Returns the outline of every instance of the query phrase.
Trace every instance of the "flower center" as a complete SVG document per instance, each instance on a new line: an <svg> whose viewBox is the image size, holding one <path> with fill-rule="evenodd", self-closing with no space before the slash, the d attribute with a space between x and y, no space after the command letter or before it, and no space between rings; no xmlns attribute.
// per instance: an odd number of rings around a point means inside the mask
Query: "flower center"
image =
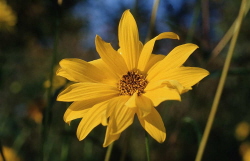
<svg viewBox="0 0 250 161"><path fill-rule="evenodd" d="M138 96L145 92L144 91L144 90L148 83L145 77L137 71L129 71L125 76L124 74L118 83L118 88L120 92L120 95L133 95L136 91L138 95Z"/></svg>

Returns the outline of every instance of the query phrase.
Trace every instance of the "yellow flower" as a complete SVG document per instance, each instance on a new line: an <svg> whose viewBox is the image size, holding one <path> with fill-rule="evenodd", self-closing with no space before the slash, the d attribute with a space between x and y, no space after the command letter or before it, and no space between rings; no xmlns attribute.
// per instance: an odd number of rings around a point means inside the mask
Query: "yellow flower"
<svg viewBox="0 0 250 161"><path fill-rule="evenodd" d="M0 29L6 30L5 29L9 30L10 29L15 25L17 20L16 21L16 16L13 12L11 8L3 1L0 1Z"/></svg>
<svg viewBox="0 0 250 161"><path fill-rule="evenodd" d="M161 143L165 140L166 136L165 128L161 118L155 107L165 100L182 100L179 95L191 89L191 87L203 78L208 75L208 71L200 68L182 66L186 60L197 47L195 44L187 44L181 45L173 49L167 56L151 54L156 40L167 38L174 39L179 39L175 33L169 32L162 33L143 45L139 40L138 28L132 15L128 10L123 13L120 22L118 32L120 49L118 51L114 50L110 44L104 41L97 35L95 41L97 51L102 58L89 62L78 59L63 59L60 63L60 67L56 75L64 77L76 83L68 87L58 95L58 101L73 102L66 111L64 117L65 122L70 123L73 119L82 118L77 130L77 135L79 140L84 139L90 132L95 127L100 124L107 126L106 134L103 146L105 147L120 137L121 132L133 123L134 116L137 115L142 126L154 139Z"/></svg>

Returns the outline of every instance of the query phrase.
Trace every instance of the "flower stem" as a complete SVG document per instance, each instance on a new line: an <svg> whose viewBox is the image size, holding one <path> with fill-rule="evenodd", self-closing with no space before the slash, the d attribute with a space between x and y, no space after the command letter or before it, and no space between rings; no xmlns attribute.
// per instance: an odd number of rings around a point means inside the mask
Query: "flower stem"
<svg viewBox="0 0 250 161"><path fill-rule="evenodd" d="M147 161L150 161L150 150L148 136L148 134L145 130L145 145L146 149Z"/></svg>
<svg viewBox="0 0 250 161"><path fill-rule="evenodd" d="M111 143L108 147L106 154L105 159L104 161L109 161L113 147L113 144L115 143Z"/></svg>
<svg viewBox="0 0 250 161"><path fill-rule="evenodd" d="M209 116L205 129L200 145L197 153L195 161L201 161L202 156L206 145L207 141L214 119L218 106L222 92L225 82L230 64L235 46L239 32L242 21L243 15L244 17L244 12L246 4L246 0L242 0L241 6L238 17L237 18L237 22L235 26L235 31L230 44L229 49L224 65L221 77L219 83L216 93Z"/></svg>

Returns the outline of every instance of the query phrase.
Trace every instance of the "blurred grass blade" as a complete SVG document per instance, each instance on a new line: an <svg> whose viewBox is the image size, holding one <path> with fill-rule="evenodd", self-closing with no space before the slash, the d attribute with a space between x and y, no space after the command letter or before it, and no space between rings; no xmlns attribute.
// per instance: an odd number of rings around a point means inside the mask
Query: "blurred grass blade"
<svg viewBox="0 0 250 161"><path fill-rule="evenodd" d="M236 19L232 25L221 40L220 41L216 47L214 49L211 54L211 58L209 59L208 63L212 61L214 58L218 56L218 55L223 49L232 37L235 31L235 29L238 19ZM243 17L245 17L247 14L249 10L250 6L250 1L247 1L245 6L244 13Z"/></svg>
<svg viewBox="0 0 250 161"><path fill-rule="evenodd" d="M236 20L236 24L233 33L234 33L231 41L226 59L224 65L219 83L215 96L212 106L207 123L205 129L199 148L197 154L195 161L201 161L202 156L206 145L207 141L214 119L218 106L222 92L225 82L230 64L233 53L238 36L240 28L244 15L246 8L247 3L246 0L242 0L241 6L240 9L239 14Z"/></svg>
<svg viewBox="0 0 250 161"><path fill-rule="evenodd" d="M149 29L148 30L147 36L145 40L145 42L149 41L152 36L152 31L155 23L156 17L157 12L160 1L161 0L155 0L154 3L151 16Z"/></svg>

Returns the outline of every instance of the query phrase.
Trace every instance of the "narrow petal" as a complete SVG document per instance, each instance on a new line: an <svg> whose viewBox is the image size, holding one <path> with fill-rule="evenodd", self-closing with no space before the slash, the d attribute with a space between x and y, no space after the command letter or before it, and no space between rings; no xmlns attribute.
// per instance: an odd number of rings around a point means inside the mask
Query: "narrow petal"
<svg viewBox="0 0 250 161"><path fill-rule="evenodd" d="M112 126L110 125L108 125L106 131L105 139L103 145L103 147L106 147L116 140L118 140L120 136L120 133L116 134L111 134L111 130ZM110 122L111 124L113 123L111 122Z"/></svg>
<svg viewBox="0 0 250 161"><path fill-rule="evenodd" d="M178 46L171 51L165 58L154 67L149 70L148 73L147 79L150 80L151 80L161 72L170 70L171 69L176 68L181 66L193 52L194 50L198 48L198 46L194 44L186 44Z"/></svg>
<svg viewBox="0 0 250 161"><path fill-rule="evenodd" d="M182 86L186 87L190 87L194 85L200 81L202 79L208 75L210 73L206 70L201 68L195 67L178 67L180 68L175 68L171 70L165 72L165 71L161 73L157 76L151 79L153 80L150 81L166 80L175 80L179 82Z"/></svg>
<svg viewBox="0 0 250 161"><path fill-rule="evenodd" d="M152 108L152 110L150 114L149 114L145 117L140 116L140 114L138 114L138 117L141 124L146 131L156 140L160 143L164 142L166 137L166 132L163 121L162 121L161 117L155 108Z"/></svg>
<svg viewBox="0 0 250 161"><path fill-rule="evenodd" d="M120 50L123 56L128 67L129 72L130 71L137 67L137 65L139 57L139 46L140 42L139 41L139 37L137 25L135 20L133 16L128 9L123 14L120 21L118 30L118 34Z"/></svg>
<svg viewBox="0 0 250 161"><path fill-rule="evenodd" d="M102 82L102 80L106 79L102 73L102 71L91 64L83 60L79 59L75 59L71 58L73 59L64 59L60 61L60 65L63 70L65 71L72 77L79 82Z"/></svg>
<svg viewBox="0 0 250 161"><path fill-rule="evenodd" d="M144 117L148 115L151 111L153 107L153 104L151 100L143 95L139 96L138 96L136 100L137 107L142 111L142 116Z"/></svg>
<svg viewBox="0 0 250 161"><path fill-rule="evenodd" d="M172 32L166 32L159 34L159 35L147 42L144 46L140 55L139 61L138 64L138 69L143 72L145 69L150 58L151 54L153 50L154 45L156 40L165 39L167 38L172 39L179 39L178 35Z"/></svg>
<svg viewBox="0 0 250 161"><path fill-rule="evenodd" d="M106 111L108 103L108 101L107 101L97 104L88 110L88 111L83 118L78 126L77 131L77 136L79 140L83 140L90 132L94 128L102 122L103 116L103 115Z"/></svg>
<svg viewBox="0 0 250 161"><path fill-rule="evenodd" d="M136 101L137 93L134 93L125 104L125 106L129 107L130 108L135 108L136 106Z"/></svg>
<svg viewBox="0 0 250 161"><path fill-rule="evenodd" d="M107 43L101 39L101 37L97 35L95 41L96 45L96 49L99 54L101 58L114 72L120 76L121 76L127 72L128 70L125 62L122 56L116 51L113 48L110 44L111 43Z"/></svg>
<svg viewBox="0 0 250 161"><path fill-rule="evenodd" d="M117 86L117 83L116 85L117 81L121 78L116 74L114 74L114 73L107 65L102 59L98 59L88 62L93 65L99 69L102 70L102 74L107 78L109 79L103 80L103 83L107 83L108 84Z"/></svg>
<svg viewBox="0 0 250 161"><path fill-rule="evenodd" d="M149 69L158 63L165 58L165 55L157 54L151 54L151 55L147 64L144 70L144 73L147 73Z"/></svg>
<svg viewBox="0 0 250 161"><path fill-rule="evenodd" d="M65 78L69 80L74 82L78 82L78 80L77 80L67 73L64 69L60 68L59 68L56 73L57 75Z"/></svg>
<svg viewBox="0 0 250 161"><path fill-rule="evenodd" d="M66 123L70 123L71 121L75 119L82 118L84 115L85 114L87 113L90 107L88 106L84 106L81 102L81 101L77 102L73 102L66 111L64 115L64 120ZM77 110L72 110L72 108L75 109Z"/></svg>
<svg viewBox="0 0 250 161"><path fill-rule="evenodd" d="M129 98L129 96L118 96L120 97L113 98L113 99L109 101L106 113L106 117L108 117L113 113L115 113L115 109L118 108L118 109L123 108L124 104ZM113 127L116 126L114 122L116 121L113 119L109 119L109 121L106 132L105 139L103 145L103 147L107 147L109 145L114 141L118 139L119 139L120 135L120 133L116 133L116 134L113 133L114 131Z"/></svg>
<svg viewBox="0 0 250 161"><path fill-rule="evenodd" d="M99 103L106 101L110 99L110 97L101 97L97 95L96 96L95 98L94 98L82 101L78 101L74 102L69 106L64 115L64 121L67 123L71 123L69 122L75 119L82 118L83 118L86 113L87 113L90 108Z"/></svg>
<svg viewBox="0 0 250 161"><path fill-rule="evenodd" d="M179 82L175 80L170 80L167 79L163 80L155 81L149 84L146 88L146 90L152 90L163 87L167 87L171 89L175 89L180 93L178 94L183 94L181 93L188 92L186 91L193 89L190 87L185 87L179 83Z"/></svg>
<svg viewBox="0 0 250 161"><path fill-rule="evenodd" d="M125 103L129 100L130 96L119 96L109 101L109 103L106 113L106 117L109 117L113 112L114 114L114 112L118 107L118 109L123 107Z"/></svg>
<svg viewBox="0 0 250 161"><path fill-rule="evenodd" d="M148 98L152 101L154 106L156 107L157 106L162 102L166 100L176 100L180 101L181 100L179 92L175 89L171 89L167 87L161 87L163 88L159 88L152 90L148 91L144 91L147 93L143 94L143 95Z"/></svg>
<svg viewBox="0 0 250 161"><path fill-rule="evenodd" d="M137 93L134 93L126 103L125 105L130 108L133 109L133 108L137 108L141 110L143 114L143 118L144 117L151 112L151 110L153 106L153 104L151 100L147 97L146 97L143 95L138 96Z"/></svg>
<svg viewBox="0 0 250 161"><path fill-rule="evenodd" d="M57 100L60 101L69 102L78 101L82 101L96 98L100 97L111 98L119 95L119 92L116 87L109 86L105 84L97 83L76 83L72 85L71 85L59 94Z"/></svg>
<svg viewBox="0 0 250 161"><path fill-rule="evenodd" d="M112 123L111 125L111 122L109 126L112 126L111 134L116 134L120 133L133 123L134 118L135 110L127 107L125 106L123 106L119 108L115 107L114 110L114 111L109 118L109 119Z"/></svg>
<svg viewBox="0 0 250 161"><path fill-rule="evenodd" d="M139 43L139 52L140 54L143 48L143 44L140 40Z"/></svg>

